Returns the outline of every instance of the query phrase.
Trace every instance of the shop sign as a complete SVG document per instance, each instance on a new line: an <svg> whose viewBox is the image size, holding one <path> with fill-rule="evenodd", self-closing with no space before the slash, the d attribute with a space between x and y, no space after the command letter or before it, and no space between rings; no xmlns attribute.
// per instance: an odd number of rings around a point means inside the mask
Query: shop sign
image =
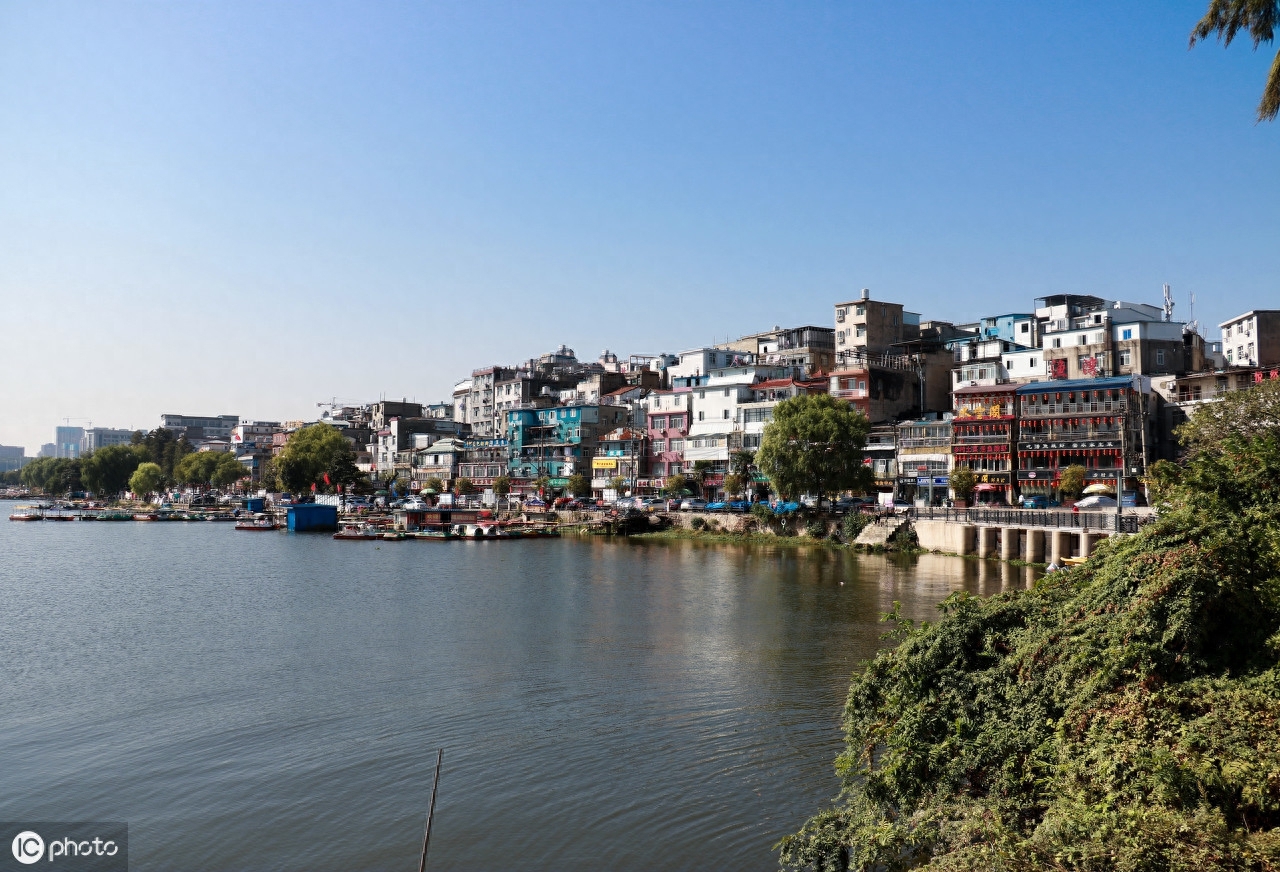
<svg viewBox="0 0 1280 872"><path fill-rule="evenodd" d="M592 461L592 469L616 469L618 465L617 458L609 458L595 457Z"/></svg>

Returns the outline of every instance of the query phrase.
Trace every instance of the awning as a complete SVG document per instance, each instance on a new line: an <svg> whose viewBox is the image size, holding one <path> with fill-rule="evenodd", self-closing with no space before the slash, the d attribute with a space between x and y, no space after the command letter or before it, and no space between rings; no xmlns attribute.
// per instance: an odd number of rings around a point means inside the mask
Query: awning
<svg viewBox="0 0 1280 872"><path fill-rule="evenodd" d="M975 486L973 491L980 492L995 491L1003 489L1002 485L983 483Z"/></svg>

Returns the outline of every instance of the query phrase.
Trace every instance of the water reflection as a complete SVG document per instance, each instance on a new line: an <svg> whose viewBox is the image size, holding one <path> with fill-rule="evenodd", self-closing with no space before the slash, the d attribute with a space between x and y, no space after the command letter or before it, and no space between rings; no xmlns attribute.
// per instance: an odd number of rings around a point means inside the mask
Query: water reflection
<svg viewBox="0 0 1280 872"><path fill-rule="evenodd" d="M1033 573L1008 565L932 555L860 555L832 549L594 539L501 543L346 543L304 535L239 536L216 525L15 524L0 528L0 556L10 568L0 606L0 757L0 816L9 819L128 819L133 868L361 870L405 867L414 860L436 747L447 748L430 860L432 870L491 868L553 869L776 868L768 847L836 793L832 762L840 746L839 717L851 673L881 645L882 616L898 600L906 617L933 620L938 602L957 589L987 596L1031 583Z"/></svg>

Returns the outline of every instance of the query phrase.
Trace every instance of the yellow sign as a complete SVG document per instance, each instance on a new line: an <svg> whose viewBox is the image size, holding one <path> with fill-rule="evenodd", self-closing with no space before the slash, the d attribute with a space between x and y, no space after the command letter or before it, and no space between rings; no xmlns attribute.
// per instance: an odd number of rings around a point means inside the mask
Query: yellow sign
<svg viewBox="0 0 1280 872"><path fill-rule="evenodd" d="M617 458L602 458L598 457L592 459L592 469L617 469Z"/></svg>

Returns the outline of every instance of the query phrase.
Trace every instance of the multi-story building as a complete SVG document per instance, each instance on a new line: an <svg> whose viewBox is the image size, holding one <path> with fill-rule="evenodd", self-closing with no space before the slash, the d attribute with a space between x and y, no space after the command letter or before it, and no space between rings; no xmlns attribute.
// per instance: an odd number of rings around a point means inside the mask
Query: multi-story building
<svg viewBox="0 0 1280 872"><path fill-rule="evenodd" d="M621 406L597 405L578 405L543 409L518 409L507 412L507 459L508 473L513 479L527 482L545 475L553 478L552 487L563 487L568 477L577 473L587 474L598 449L600 436L626 424L629 416L629 409Z"/></svg>
<svg viewBox="0 0 1280 872"><path fill-rule="evenodd" d="M671 387L676 387L678 381L684 382L682 386L689 387L704 384L713 370L735 367L750 366L756 361L753 353L730 348L705 347L680 352L678 362L668 364L665 370Z"/></svg>
<svg viewBox="0 0 1280 872"><path fill-rule="evenodd" d="M0 472L10 472L22 469L31 459L26 457L24 446L6 446L0 445Z"/></svg>
<svg viewBox="0 0 1280 872"><path fill-rule="evenodd" d="M479 490L491 487L496 479L508 474L508 442L506 438L496 438L484 439L468 437L463 440L464 453L457 466L457 478L468 478Z"/></svg>
<svg viewBox="0 0 1280 872"><path fill-rule="evenodd" d="M771 330L747 336L719 347L750 355L755 362L766 365L789 367L794 376L802 378L818 373L829 373L835 366L835 332L832 328L812 326L789 328L775 327Z"/></svg>
<svg viewBox="0 0 1280 872"><path fill-rule="evenodd" d="M1018 426L1016 471L1021 495L1038 493L1050 495L1058 488L1062 470L1073 465L1085 466L1087 482L1114 483L1123 465L1127 485L1136 487L1158 445L1154 423L1158 418L1158 398L1151 393L1150 380L1143 376L1114 377L1051 381L1022 385L1016 388Z"/></svg>
<svg viewBox="0 0 1280 872"><path fill-rule="evenodd" d="M792 378L770 379L750 384L750 399L740 404L738 412L742 431L741 448L753 451L759 449L765 427L772 421L774 409L780 402L804 394L828 393L829 379L820 377L815 379L799 379Z"/></svg>
<svg viewBox="0 0 1280 872"><path fill-rule="evenodd" d="M950 407L952 353L940 346L905 354L846 354L838 369L830 375L830 394L846 400L859 409L872 421L897 420L908 414L947 411Z"/></svg>
<svg viewBox="0 0 1280 872"><path fill-rule="evenodd" d="M892 422L882 422L873 425L869 432L864 452L866 456L864 462L870 467L874 491L878 493L894 494L897 483L897 424Z"/></svg>
<svg viewBox="0 0 1280 872"><path fill-rule="evenodd" d="M382 429L378 430L370 448L373 458L373 471L380 473L393 469L402 477L411 479L412 459L412 449L426 447L443 438L460 436L461 425L449 419L415 417L411 418L391 418ZM424 436L415 443L417 436Z"/></svg>
<svg viewBox="0 0 1280 872"><path fill-rule="evenodd" d="M70 426L56 426L55 431L55 456L59 458L77 458L81 456L81 450L85 432L83 428Z"/></svg>
<svg viewBox="0 0 1280 872"><path fill-rule="evenodd" d="M952 455L951 416L949 412L945 415L900 423L897 428L897 464L899 497L919 505L942 505L947 498Z"/></svg>
<svg viewBox="0 0 1280 872"><path fill-rule="evenodd" d="M1039 347L1038 327L1039 323L1035 315L1031 313L1010 313L984 318L974 326L981 340L1000 339L1022 347Z"/></svg>
<svg viewBox="0 0 1280 872"><path fill-rule="evenodd" d="M967 467L975 472L978 482L974 497L977 502L996 502L1012 504L1016 499L1016 456L1017 422L1016 384L990 384L960 387L955 390L951 435L952 469Z"/></svg>
<svg viewBox="0 0 1280 872"><path fill-rule="evenodd" d="M511 367L491 366L472 371L471 383L466 402L466 421L470 424L472 435L481 438L491 438L499 434L499 427L496 421L496 385L513 379L517 370Z"/></svg>
<svg viewBox="0 0 1280 872"><path fill-rule="evenodd" d="M1010 383L1022 384L1045 380L1048 376L1043 351L1039 347L1017 348L1003 353L1003 361L1004 371Z"/></svg>
<svg viewBox="0 0 1280 872"><path fill-rule="evenodd" d="M175 437L180 439L184 437L190 442L195 443L208 439L230 441L232 431L240 422L239 415L198 416L179 414L162 414L160 426L174 433Z"/></svg>
<svg viewBox="0 0 1280 872"><path fill-rule="evenodd" d="M232 430L229 442L233 446L240 446L244 445L264 447L269 447L273 445L275 434L284 434L284 429L280 422L244 420L235 426Z"/></svg>
<svg viewBox="0 0 1280 872"><path fill-rule="evenodd" d="M110 445L129 444L132 439L134 431L126 429L117 429L101 427L85 428L81 444L81 450L84 455Z"/></svg>
<svg viewBox="0 0 1280 872"><path fill-rule="evenodd" d="M649 454L647 433L643 430L622 427L600 436L598 451L591 461L593 494L602 496L604 490L611 488L614 479L622 479L626 482L623 491L640 492L642 480L648 480L647 459ZM651 484L645 490L654 490Z"/></svg>
<svg viewBox="0 0 1280 872"><path fill-rule="evenodd" d="M1223 351L1228 366L1249 366L1266 368L1280 365L1280 310L1253 310L1221 323Z"/></svg>
<svg viewBox="0 0 1280 872"><path fill-rule="evenodd" d="M1203 368L1203 341L1197 342L1194 334L1186 335L1185 323L1165 320L1166 311L1157 306L1119 301L1110 302L1091 297L1061 296L1038 299L1037 317L1046 312L1041 328L1041 346L1049 379L1075 379L1111 376L1176 374Z"/></svg>
<svg viewBox="0 0 1280 872"><path fill-rule="evenodd" d="M691 390L691 406L692 420L684 451L685 468L703 470L702 483L707 495L714 495L722 486L732 452L743 448L744 433L742 408L754 401L753 387L763 381L789 377L790 367L769 367L756 365L713 370L705 383Z"/></svg>
<svg viewBox="0 0 1280 872"><path fill-rule="evenodd" d="M890 352L901 343L920 338L920 314L905 311L903 304L871 300L869 289L863 289L859 300L835 304L835 368L846 366L845 357L852 355L863 357Z"/></svg>
<svg viewBox="0 0 1280 872"><path fill-rule="evenodd" d="M648 444L650 453L648 464L650 479L648 487L659 489L663 486L665 477L686 471L684 452L692 416L692 388L677 388L670 390L653 391L644 400L647 416Z"/></svg>
<svg viewBox="0 0 1280 872"><path fill-rule="evenodd" d="M465 457L466 447L462 439L451 437L433 439L432 434L415 434L412 438L413 446L409 457L410 476L413 490L420 489L426 481L432 478L439 478L446 491L452 489L457 477L457 472Z"/></svg>
<svg viewBox="0 0 1280 872"><path fill-rule="evenodd" d="M1002 338L990 338L953 344L953 351L955 367L952 371L953 390L968 386L991 385L1006 383L1011 379L1011 373L1005 362L1011 354L1021 351L1030 351L1035 355L1042 355L1039 349L1024 349Z"/></svg>

